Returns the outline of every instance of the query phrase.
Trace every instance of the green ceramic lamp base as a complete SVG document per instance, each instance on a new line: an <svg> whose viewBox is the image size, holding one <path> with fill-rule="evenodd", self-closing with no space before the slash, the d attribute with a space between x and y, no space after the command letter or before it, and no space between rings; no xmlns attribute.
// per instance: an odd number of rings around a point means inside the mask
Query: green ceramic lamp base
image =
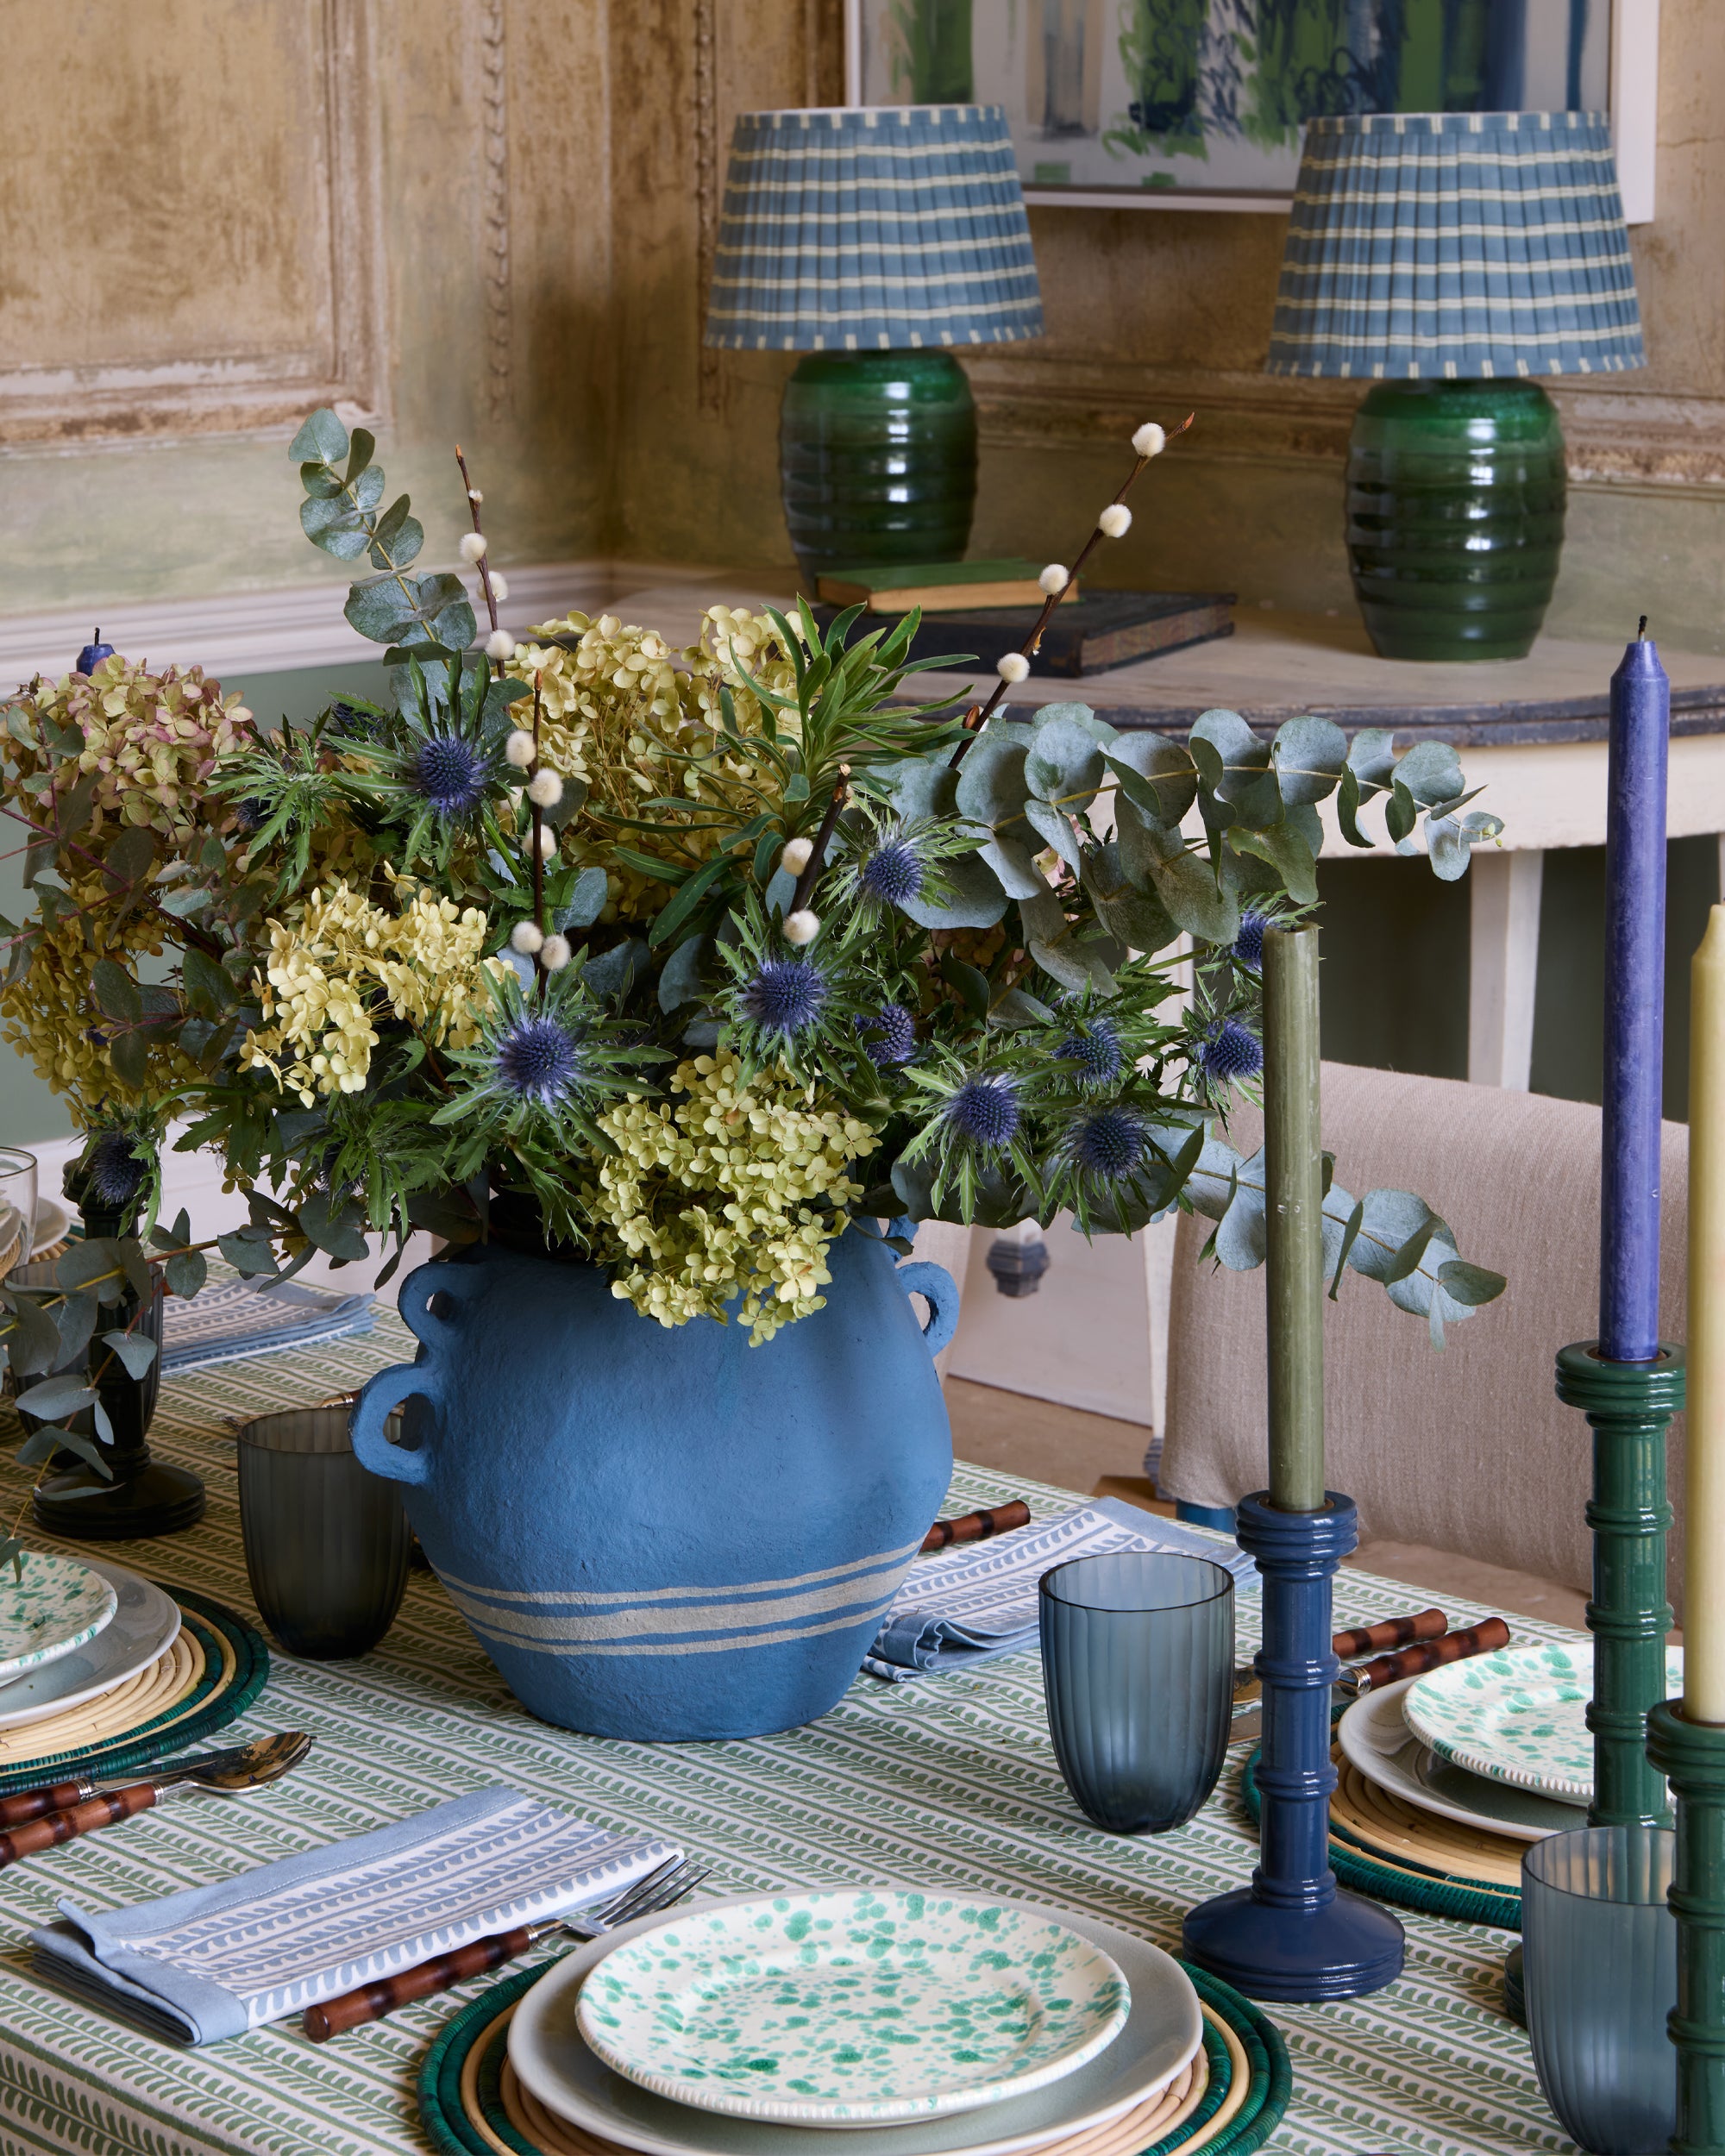
<svg viewBox="0 0 1725 2156"><path fill-rule="evenodd" d="M976 412L963 367L945 351L894 350L874 353L816 353L805 355L785 386L781 417L781 477L786 522L800 567L810 585L820 573L845 567L950 561L963 556L975 503Z"/></svg>
<svg viewBox="0 0 1725 2156"><path fill-rule="evenodd" d="M1346 538L1354 586L1367 629L1380 656L1420 661L1498 660L1526 656L1540 626L1554 586L1564 530L1567 473L1557 408L1537 382L1518 379L1379 383L1358 407L1351 439L1346 479Z"/></svg>

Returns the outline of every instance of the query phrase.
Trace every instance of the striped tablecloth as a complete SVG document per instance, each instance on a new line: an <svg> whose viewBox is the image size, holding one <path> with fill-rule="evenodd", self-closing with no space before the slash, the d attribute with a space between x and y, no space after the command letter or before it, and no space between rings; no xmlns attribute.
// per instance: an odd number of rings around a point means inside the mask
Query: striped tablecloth
<svg viewBox="0 0 1725 2156"><path fill-rule="evenodd" d="M717 1865L715 1888L740 1891L918 1876L1081 1908L1176 1949L1185 1908L1248 1877L1254 1850L1233 1800L1239 1755L1213 1804L1186 1829L1161 1838L1113 1839L1089 1828L1063 1791L1045 1733L1037 1656L1026 1652L964 1674L892 1687L864 1677L819 1725L769 1739L658 1749L583 1739L535 1723L515 1704L432 1579L416 1574L400 1620L380 1648L355 1664L300 1664L279 1655L269 1686L241 1730L307 1727L318 1739L309 1766L270 1792L234 1802L189 1799L0 1873L0 2150L45 2156L368 2156L425 2149L411 2094L416 2066L433 2032L475 1985L319 2047L283 2026L191 2053L136 2035L41 1988L26 1973L22 1940L64 1892L93 1907L126 1904L349 1835L499 1779L610 1825L673 1836ZM1295 2088L1273 2151L1472 2156L1570 2147L1538 2095L1526 2037L1495 2010L1506 1934L1410 1915L1407 1974L1389 1992L1355 2002L1270 2010L1288 2037ZM226 1365L165 1383L151 1444L209 1481L209 1519L192 1532L125 1549L127 1560L163 1579L212 1593L254 1618L241 1554L229 1418L321 1398L406 1353L408 1337L392 1313L367 1336ZM952 1483L953 1510L1024 1496L1038 1514L1070 1503L1070 1494L963 1466ZM1428 1597L1359 1573L1344 1573L1336 1610L1345 1624L1421 1606ZM9 1518L23 1485L9 1463L0 1479ZM1243 1635L1255 1620L1254 1597L1242 1598ZM1457 1620L1487 1614L1452 1601ZM1518 1620L1523 1636L1562 1636Z"/></svg>

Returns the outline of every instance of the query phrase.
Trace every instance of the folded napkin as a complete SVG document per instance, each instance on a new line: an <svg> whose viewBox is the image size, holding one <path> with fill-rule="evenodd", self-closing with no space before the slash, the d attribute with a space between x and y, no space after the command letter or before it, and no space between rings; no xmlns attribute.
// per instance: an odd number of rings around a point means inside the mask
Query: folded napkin
<svg viewBox="0 0 1725 2156"><path fill-rule="evenodd" d="M1226 1569L1242 1583L1257 1578L1255 1563L1235 1545L1144 1511L1120 1499L1101 1499L1044 1524L1033 1524L975 1545L953 1547L914 1562L862 1665L869 1674L893 1682L974 1665L1038 1644L1038 1593L1041 1574L1072 1558L1126 1550L1153 1550L1206 1557Z"/></svg>
<svg viewBox="0 0 1725 2156"><path fill-rule="evenodd" d="M334 1294L297 1282L260 1287L246 1280L216 1281L191 1300L171 1298L165 1303L161 1367L163 1376L174 1376L193 1369L371 1331L375 1312L370 1294Z"/></svg>
<svg viewBox="0 0 1725 2156"><path fill-rule="evenodd" d="M154 2034L196 2046L242 2034L474 1940L602 1902L680 1852L662 1839L619 1835L499 1785L453 1801L373 1833L265 1865L219 1885L184 1890L131 1909L92 1914L62 1898L62 1921L32 1932L35 1972L51 1984Z"/></svg>

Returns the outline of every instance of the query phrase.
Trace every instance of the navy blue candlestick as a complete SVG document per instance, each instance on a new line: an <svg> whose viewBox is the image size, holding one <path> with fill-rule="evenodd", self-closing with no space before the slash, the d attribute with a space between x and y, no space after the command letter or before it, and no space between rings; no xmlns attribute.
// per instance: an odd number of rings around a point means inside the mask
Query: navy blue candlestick
<svg viewBox="0 0 1725 2156"><path fill-rule="evenodd" d="M1660 1155L1665 953L1666 777L1671 686L1644 620L1612 678L1608 785L1605 1005L1599 1353L1609 1362L1645 1363L1659 1357Z"/></svg>

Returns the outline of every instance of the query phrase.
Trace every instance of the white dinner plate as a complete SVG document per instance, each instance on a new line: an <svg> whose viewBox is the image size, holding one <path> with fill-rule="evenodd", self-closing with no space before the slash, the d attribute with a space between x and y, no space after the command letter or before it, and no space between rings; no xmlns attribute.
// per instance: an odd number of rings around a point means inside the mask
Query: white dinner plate
<svg viewBox="0 0 1725 2156"><path fill-rule="evenodd" d="M71 1214L65 1206L50 1199L39 1198L35 1210L31 1256L34 1257L64 1240L71 1225Z"/></svg>
<svg viewBox="0 0 1725 2156"><path fill-rule="evenodd" d="M53 1552L23 1551L16 1573L10 1564L0 1562L0 1687L30 1670L45 1668L91 1641L113 1618L118 1597L114 1583L86 1562Z"/></svg>
<svg viewBox="0 0 1725 2156"><path fill-rule="evenodd" d="M1340 1717L1335 1733L1346 1757L1368 1781L1421 1810L1459 1824L1520 1840L1533 1842L1552 1833L1571 1830L1578 1823L1574 1805L1473 1775L1434 1754L1406 1725L1402 1700L1414 1679L1408 1678L1361 1695Z"/></svg>
<svg viewBox="0 0 1725 2156"><path fill-rule="evenodd" d="M116 1606L112 1618L93 1639L61 1658L0 1686L0 1730L21 1727L60 1714L105 1694L151 1665L172 1645L180 1627L179 1607L162 1589L120 1565L93 1557L85 1561L116 1589Z"/></svg>
<svg viewBox="0 0 1725 2156"><path fill-rule="evenodd" d="M698 2109L666 2099L612 2071L584 2042L576 2021L577 1996L589 1971L619 1943L683 1918L683 1908L641 1921L572 1952L524 1996L511 2023L508 2055L519 2079L549 2109L586 2131L651 2156L996 2156L1035 2148L1055 2138L1106 2123L1166 2086L1197 2052L1202 2039L1201 2009L1190 1981L1172 1958L1146 1942L1079 1912L1035 1903L1013 1903L1029 1915L1066 1926L1103 1950L1122 1971L1131 1991L1126 2025L1100 2055L1058 2081L978 2112L920 2118L902 2124L848 2128L838 2140L828 2128L766 2122Z"/></svg>
<svg viewBox="0 0 1725 2156"><path fill-rule="evenodd" d="M979 2109L1056 2082L1101 2053L1126 2022L1130 1987L1107 1952L1069 1927L1008 1899L882 1888L790 1892L724 1902L678 1915L608 1955L582 1987L577 2014L583 2040L614 2071L676 2103L756 2120L848 2130Z"/></svg>

